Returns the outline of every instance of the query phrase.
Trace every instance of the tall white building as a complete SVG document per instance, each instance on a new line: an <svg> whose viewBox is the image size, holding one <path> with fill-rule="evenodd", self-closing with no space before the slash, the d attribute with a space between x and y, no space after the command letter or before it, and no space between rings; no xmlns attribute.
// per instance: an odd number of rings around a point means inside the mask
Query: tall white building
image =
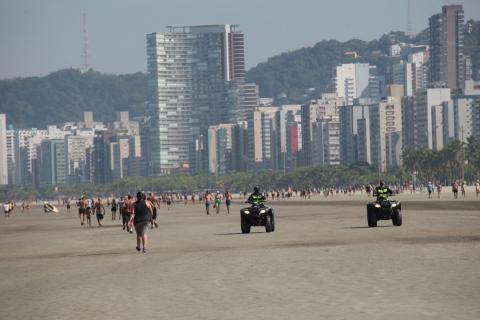
<svg viewBox="0 0 480 320"><path fill-rule="evenodd" d="M7 153L8 173L8 183L11 185L15 185L17 184L15 174L17 157L15 151L15 136L16 138L15 130L10 129L6 131L7 138L6 136Z"/></svg>
<svg viewBox="0 0 480 320"><path fill-rule="evenodd" d="M0 114L0 185L4 185L8 184L8 170L7 149L7 134L6 115L4 114Z"/></svg>
<svg viewBox="0 0 480 320"><path fill-rule="evenodd" d="M169 32L147 34L147 54L150 101L151 128L149 146L149 160L150 174L154 176L174 173L177 169L188 166L193 160L194 150L193 137L197 137L212 125L231 122L238 114L237 110L226 102L231 81L243 82L245 74L244 47L244 34L236 30L237 26L231 25L205 25L194 26L169 27Z"/></svg>
<svg viewBox="0 0 480 320"><path fill-rule="evenodd" d="M249 157L250 159L249 170L252 171L268 168L272 169L276 167L275 156L278 146L277 142L276 125L277 124L275 120L276 114L279 109L278 107L261 107L253 112L248 123L249 132Z"/></svg>
<svg viewBox="0 0 480 320"><path fill-rule="evenodd" d="M338 114L333 116L327 116L323 117L314 123L312 127L312 165L340 165L340 124Z"/></svg>
<svg viewBox="0 0 480 320"><path fill-rule="evenodd" d="M336 92L338 97L343 98L347 105L351 105L353 103L353 99L361 97L369 97L369 91L370 65L366 63L357 63L355 64L351 63L349 64L344 64L336 67Z"/></svg>
<svg viewBox="0 0 480 320"><path fill-rule="evenodd" d="M385 79L376 75L376 67L365 63L351 63L349 64L343 64L336 67L336 71L335 84L337 96L345 101L345 105L352 105L355 98L371 98L378 101L385 94Z"/></svg>
<svg viewBox="0 0 480 320"><path fill-rule="evenodd" d="M438 115L440 108L436 106L442 106L444 102L448 102L451 98L451 90L448 88L428 88L428 89L417 91L414 102L415 103L416 119L415 146L416 149L425 148L434 149L434 143L436 143L435 149L441 149L440 141L439 139L440 135L437 135L435 139L433 135L439 132L435 131L434 127L438 127L437 120L442 118Z"/></svg>
<svg viewBox="0 0 480 320"><path fill-rule="evenodd" d="M402 140L402 122L401 101L393 97L387 97L381 100L378 104L370 107L371 143L371 155L372 165L378 168L383 172L388 169L386 168L400 166L401 162Z"/></svg>

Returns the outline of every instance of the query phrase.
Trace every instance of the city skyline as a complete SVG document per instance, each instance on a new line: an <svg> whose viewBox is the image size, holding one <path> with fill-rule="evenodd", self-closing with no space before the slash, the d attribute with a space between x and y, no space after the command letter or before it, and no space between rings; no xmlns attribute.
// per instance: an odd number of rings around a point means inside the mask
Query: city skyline
<svg viewBox="0 0 480 320"><path fill-rule="evenodd" d="M187 0L178 2L161 4L153 1L134 3L105 1L100 4L89 1L77 1L67 4L61 1L51 1L44 3L26 0L12 2L0 1L0 38L2 42L0 68L0 79L6 78L44 75L59 69L72 67L77 68L81 67L82 44L82 12L86 11L90 63L94 70L116 74L138 72L146 72L144 41L145 34L164 31L167 25L192 25L234 23L241 25L246 36L246 65L248 69L274 55L312 45L321 40L334 39L341 41L357 38L364 40L371 40L391 31L399 30L406 31L407 19L407 1L388 3L377 0L358 3L353 1L337 1L329 4L304 1L276 6L274 1L232 3L222 6L226 2L210 1L199 3ZM429 26L425 18L436 13L439 6L453 2L432 0L411 4L412 32L419 32ZM476 13L480 11L480 4L475 1L454 1L464 6L465 20L476 18ZM339 18L346 23L338 24ZM361 21L360 26L353 23ZM187 12L185 6L192 9Z"/></svg>

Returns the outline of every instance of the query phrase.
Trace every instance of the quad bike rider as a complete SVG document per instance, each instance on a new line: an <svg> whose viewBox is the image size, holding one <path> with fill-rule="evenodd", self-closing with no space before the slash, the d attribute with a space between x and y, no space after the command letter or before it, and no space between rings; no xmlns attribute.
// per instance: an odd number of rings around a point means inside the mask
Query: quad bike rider
<svg viewBox="0 0 480 320"><path fill-rule="evenodd" d="M380 180L380 184L375 189L374 193L376 196L376 201L367 204L367 218L369 227L377 227L377 220L389 220L391 219L394 226L402 226L401 203L398 201L389 200L388 197L393 194L392 190L381 181Z"/></svg>
<svg viewBox="0 0 480 320"><path fill-rule="evenodd" d="M264 205L265 197L260 192L258 186L254 186L254 191L249 197L246 202L252 205L247 208L240 210L241 222L241 229L242 233L249 233L251 226L265 226L266 231L267 233L275 231L275 227L274 214L273 209Z"/></svg>

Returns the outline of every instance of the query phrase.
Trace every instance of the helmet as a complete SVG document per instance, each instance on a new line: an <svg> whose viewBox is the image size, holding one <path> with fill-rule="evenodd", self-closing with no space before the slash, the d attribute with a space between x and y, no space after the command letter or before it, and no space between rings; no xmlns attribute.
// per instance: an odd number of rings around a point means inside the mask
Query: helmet
<svg viewBox="0 0 480 320"><path fill-rule="evenodd" d="M380 180L379 185L383 187L385 184L383 180Z"/></svg>
<svg viewBox="0 0 480 320"><path fill-rule="evenodd" d="M254 188L253 188L255 193L258 193L259 191L259 187L258 186L254 186Z"/></svg>
<svg viewBox="0 0 480 320"><path fill-rule="evenodd" d="M142 191L138 191L137 194L137 198L140 200L144 198L144 195Z"/></svg>

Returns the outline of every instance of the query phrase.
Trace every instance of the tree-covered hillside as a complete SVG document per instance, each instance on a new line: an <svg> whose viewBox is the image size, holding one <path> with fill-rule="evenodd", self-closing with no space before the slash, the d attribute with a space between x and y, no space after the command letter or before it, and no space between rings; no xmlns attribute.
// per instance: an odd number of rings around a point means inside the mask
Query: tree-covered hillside
<svg viewBox="0 0 480 320"><path fill-rule="evenodd" d="M146 108L146 103L148 99L147 78L145 74L139 73L123 75L109 75L91 71L84 74L71 68L52 73L48 76L0 80L0 113L7 113L8 123L18 128L38 127L43 128L48 124L56 124L73 120L80 120L83 111L93 111L95 119L111 121L116 111L127 110L133 116L144 115ZM258 83L262 97L274 97L281 93L287 94L287 102L303 102L307 98L305 94L307 89L315 87L315 91L309 91L310 97L317 97L319 93L332 90L332 79L336 65L346 62L352 62L353 58L343 55L347 51L355 51L360 55L356 62L367 62L377 65L379 75L383 74L387 65L398 61L398 59L385 56L391 43L398 41L428 44L428 30L424 30L412 40L402 32L392 32L374 41L351 40L344 42L329 40L319 42L312 47L304 48L275 56L247 71L247 81ZM472 56L474 74L478 74L480 67L480 22L473 22L473 32L465 35L465 54Z"/></svg>
<svg viewBox="0 0 480 320"><path fill-rule="evenodd" d="M284 92L289 102L300 102L304 100L308 88L315 88L314 95L331 90L333 85L332 79L337 65L350 62L368 62L377 66L377 73L383 75L387 65L398 62L398 58L387 57L390 45L396 42L409 42L417 44L428 44L428 30L424 30L411 40L402 32L392 32L383 36L379 39L368 42L359 40L350 40L342 43L336 40L321 41L313 46L281 54L273 57L251 69L247 74L247 81L257 83L260 87L261 96L268 97L275 97ZM475 75L480 68L480 22L469 21L473 26L473 33L465 33L465 54L472 56L473 70ZM343 53L354 50L360 57L354 60Z"/></svg>
<svg viewBox="0 0 480 320"><path fill-rule="evenodd" d="M84 73L74 69L65 69L42 77L20 78L0 81L0 113L6 113L8 122L18 128L36 127L42 128L49 124L61 123L67 121L80 121L83 111L93 111L95 120L111 120L116 111L129 110L132 116L145 114L147 95L147 84L146 75L141 73L122 75L109 75L92 71Z"/></svg>

